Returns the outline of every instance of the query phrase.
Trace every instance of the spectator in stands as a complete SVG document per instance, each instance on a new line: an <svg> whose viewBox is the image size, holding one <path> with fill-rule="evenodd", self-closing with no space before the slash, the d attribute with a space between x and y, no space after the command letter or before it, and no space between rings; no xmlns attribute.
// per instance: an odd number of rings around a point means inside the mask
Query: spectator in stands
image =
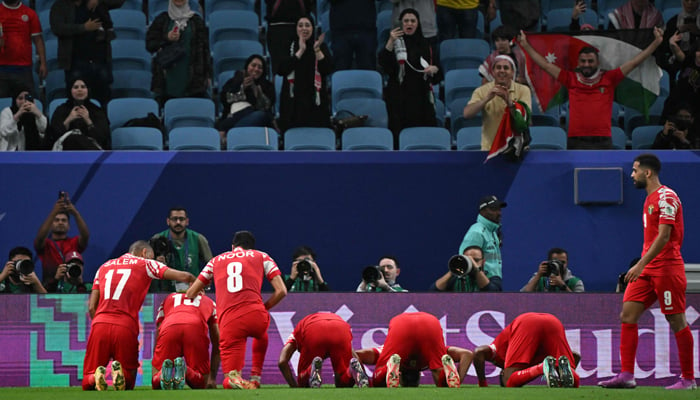
<svg viewBox="0 0 700 400"><path fill-rule="evenodd" d="M266 77L268 69L267 64L263 56L254 53L247 59L243 70L236 71L233 77L226 82L220 90L220 99L223 109L223 118L215 125L221 136L223 148L225 148L227 131L233 127L256 126L273 126L273 119L272 108L275 103L275 92L274 85Z"/></svg>
<svg viewBox="0 0 700 400"><path fill-rule="evenodd" d="M358 69L371 70L376 70L376 63L375 52L377 48L377 32L376 28L377 22L375 0L330 0L330 9L329 22L332 35L332 44L333 60L336 70Z"/></svg>
<svg viewBox="0 0 700 400"><path fill-rule="evenodd" d="M676 62L675 50L672 47L677 46L684 53L690 51L693 44L697 42L700 35L700 12L698 0L680 0L682 7L680 13L672 17L666 22L666 26L664 32L664 40L657 53L657 63L663 68L668 71L673 84L678 71L680 64ZM681 36L678 38L673 38L677 33ZM675 45L672 44L672 38Z"/></svg>
<svg viewBox="0 0 700 400"><path fill-rule="evenodd" d="M522 30L518 39L521 46L529 55L534 62L569 90L569 128L567 144L568 149L612 149L611 126L611 115L615 89L622 80L657 49L663 39L663 32L658 28L654 28L654 40L643 50L634 57L622 64L619 68L609 71L601 71L598 50L593 47L585 47L580 50L578 56L578 66L576 71L566 71L549 62L528 43L526 35Z"/></svg>
<svg viewBox="0 0 700 400"><path fill-rule="evenodd" d="M416 10L420 17L419 21L423 37L428 40L432 53L433 60L439 60L439 51L438 32L437 19L434 0L391 0L394 4L392 12L392 24L399 24L391 28L401 27L400 14L406 9L412 9Z"/></svg>
<svg viewBox="0 0 700 400"><path fill-rule="evenodd" d="M517 33L512 28L502 25L493 30L491 34L493 41L495 50L490 54L478 68L479 74L482 78L482 84L493 81L494 79L492 72L496 56L501 55L508 55L515 61L515 70L517 74L516 82L524 85L528 85L525 71L526 61L525 56L521 48L514 45L514 41Z"/></svg>
<svg viewBox="0 0 700 400"><path fill-rule="evenodd" d="M397 149L399 133L403 128L421 126L436 126L435 103L432 84L437 83L441 80L441 73L431 55L429 42L423 36L418 12L414 9L404 9L400 15L401 26L392 30L385 46L380 51L378 57L379 65L388 76L388 81L384 95L387 107L390 128L394 135L394 145Z"/></svg>
<svg viewBox="0 0 700 400"><path fill-rule="evenodd" d="M517 31L521 30L530 31L539 31L539 22L541 11L540 0L499 0L499 7L503 24L512 27ZM489 0L489 13L495 13L495 0Z"/></svg>
<svg viewBox="0 0 700 400"><path fill-rule="evenodd" d="M585 292L584 285L582 280L572 274L568 267L568 252L562 248L553 248L548 251L547 260L540 263L537 270L533 276L521 290L521 292Z"/></svg>
<svg viewBox="0 0 700 400"><path fill-rule="evenodd" d="M485 257L480 246L473 245L465 248L462 254L462 260L467 260L472 265L471 270L467 271L456 260L457 256L453 256L448 264L448 271L434 282L431 286L430 290L444 292L461 292L494 291L498 291L498 283L492 284L490 280L484 272Z"/></svg>
<svg viewBox="0 0 700 400"><path fill-rule="evenodd" d="M525 103L531 110L531 93L528 86L512 81L516 74L515 63L509 55L499 55L494 58L492 73L494 80L486 83L475 90L463 111L464 118L472 118L482 113L482 131L481 150L490 151L506 109L513 110L515 101Z"/></svg>
<svg viewBox="0 0 700 400"><path fill-rule="evenodd" d="M25 247L15 247L9 251L8 260L0 274L0 293L10 293L14 294L29 293L48 293L45 289L34 271L33 255L29 249Z"/></svg>
<svg viewBox="0 0 700 400"><path fill-rule="evenodd" d="M105 111L90 100L90 89L84 80L78 78L70 82L70 94L66 102L57 107L51 118L49 144L53 146L54 150L79 150L110 149L111 136L109 124Z"/></svg>
<svg viewBox="0 0 700 400"><path fill-rule="evenodd" d="M501 209L506 207L507 203L500 201L495 195L489 195L481 198L479 202L479 214L475 223L471 225L464 237L459 248L459 254L463 254L469 246L477 246L482 249L484 256L484 272L491 282L496 287L489 290L502 291L502 258L500 249L502 245L501 232Z"/></svg>
<svg viewBox="0 0 700 400"><path fill-rule="evenodd" d="M92 287L92 282L85 283L83 279L84 263L82 255L76 251L71 251L65 258L65 263L58 266L54 279L48 281L46 287L47 292L52 293L68 294L73 293L88 293Z"/></svg>
<svg viewBox="0 0 700 400"><path fill-rule="evenodd" d="M630 0L608 14L609 21L608 30L631 29L648 29L656 27L663 27L664 23L662 15L649 0Z"/></svg>
<svg viewBox="0 0 700 400"><path fill-rule="evenodd" d="M212 71L211 58L209 46L208 32L202 17L192 11L187 0L170 0L167 12L160 13L152 22L147 32L146 39L146 49L154 54L169 45L182 45L186 50L184 55L166 70L154 61L152 65L152 80L151 89L162 104L170 98L193 97L209 97L207 91L211 83Z"/></svg>
<svg viewBox="0 0 700 400"><path fill-rule="evenodd" d="M30 94L28 87L21 87L12 94L12 102L11 106L7 107L0 112L0 151L42 150L45 133L47 126L47 119L35 104Z"/></svg>
<svg viewBox="0 0 700 400"><path fill-rule="evenodd" d="M168 229L153 235L150 242L159 239L167 239L165 251L159 245L154 246L155 259L174 269L191 273L196 276L200 273L203 267L213 256L208 240L204 235L189 228L189 218L186 208L179 206L170 208L166 222ZM174 280L163 280L161 284L152 284L153 290L184 292L188 289L188 285Z"/></svg>
<svg viewBox="0 0 700 400"><path fill-rule="evenodd" d="M297 21L303 16L315 13L316 0L264 0L266 4L267 16L266 14L267 26L267 48L270 55L271 63L271 72L276 75L281 61L287 58L289 53L289 45L297 37Z"/></svg>
<svg viewBox="0 0 700 400"><path fill-rule="evenodd" d="M662 116L666 117L672 113L681 103L688 102L690 106L693 110L700 110L700 81L697 76L700 76L700 42L696 39L690 46L689 50L685 52L680 49L681 34L675 34L669 39L670 47L674 54L676 67L678 71L678 78L677 82L671 90L669 96L664 105Z"/></svg>
<svg viewBox="0 0 700 400"><path fill-rule="evenodd" d="M688 103L681 103L678 107L674 115L665 121L663 128L657 135L652 146L653 149L696 149L700 148L700 135L696 124L695 123L694 112Z"/></svg>
<svg viewBox="0 0 700 400"><path fill-rule="evenodd" d="M35 96L38 95L35 85L32 72L33 61L32 56L32 41L36 47L39 58L38 74L40 79L45 79L47 71L45 47L42 35L42 30L37 13L19 0L4 0L0 6L0 24L3 32L0 36L0 97L16 97L12 91L15 86L20 84L28 88L29 93Z"/></svg>
<svg viewBox="0 0 700 400"><path fill-rule="evenodd" d="M316 261L316 255L313 249L307 246L300 246L293 251L292 260L293 260L290 274L285 276L285 285L288 292L311 292L326 291L330 290L328 284L323 278L319 267Z"/></svg>
<svg viewBox="0 0 700 400"><path fill-rule="evenodd" d="M86 223L70 199L68 193L61 191L58 198L49 214L40 227L34 242L34 248L42 264L42 275L44 283L48 286L55 277L58 266L65 263L68 254L75 251L82 253L87 248L90 234ZM78 236L69 237L70 223L70 215L74 216L79 233Z"/></svg>
<svg viewBox="0 0 700 400"><path fill-rule="evenodd" d="M596 28L589 24L580 24L580 17L585 14L587 7L585 0L576 0L576 1L572 10L572 14L571 21L569 27L569 31L573 32L593 30L596 30Z"/></svg>
<svg viewBox="0 0 700 400"><path fill-rule="evenodd" d="M356 292L389 292L393 293L398 292L408 292L408 290L402 288L396 280L400 272L399 264L397 258L389 255L381 256L377 267L372 266L366 267L363 273L363 280L357 287ZM365 271L368 269L373 267L378 269L377 273L371 276L365 276Z"/></svg>
<svg viewBox="0 0 700 400"><path fill-rule="evenodd" d="M51 29L58 38L58 65L65 71L65 78L66 88L71 87L73 81L79 77L92 89L92 98L99 101L101 105L106 105L111 97L110 85L113 80L112 71L111 48L110 42L114 37L113 24L110 17L107 4L99 0L56 0L51 7L50 16Z"/></svg>
<svg viewBox="0 0 700 400"><path fill-rule="evenodd" d="M436 12L439 37L439 42L449 39L458 38L477 38L477 25L479 10L479 0L436 0Z"/></svg>
<svg viewBox="0 0 700 400"><path fill-rule="evenodd" d="M303 16L296 23L297 36L287 47L287 53L280 63L277 73L284 77L281 93L279 123L280 128L283 132L292 127L330 127L330 113L328 77L333 72L333 65L328 46L323 42L325 34L321 34L318 38L314 38L314 23L310 16Z"/></svg>

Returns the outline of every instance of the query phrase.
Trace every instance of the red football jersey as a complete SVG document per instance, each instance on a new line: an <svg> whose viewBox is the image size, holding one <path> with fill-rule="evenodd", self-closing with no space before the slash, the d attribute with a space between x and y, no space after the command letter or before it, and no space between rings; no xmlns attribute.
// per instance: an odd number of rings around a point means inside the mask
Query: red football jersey
<svg viewBox="0 0 700 400"><path fill-rule="evenodd" d="M157 313L156 323L160 325L161 329L167 326L181 324L185 324L190 325L191 329L199 329L206 334L208 331L209 322L216 322L217 318L215 308L215 304L208 296L199 295L193 299L189 299L182 293L172 293L162 301Z"/></svg>
<svg viewBox="0 0 700 400"><path fill-rule="evenodd" d="M21 3L16 8L12 8L3 3L0 6L0 21L3 31L4 46L0 50L0 65L25 66L32 66L32 36L41 35L42 30L39 19L35 11Z"/></svg>
<svg viewBox="0 0 700 400"><path fill-rule="evenodd" d="M100 291L100 297L95 316L92 323L107 323L124 326L132 330L137 335L139 331L139 320L138 315L150 286L152 279L162 279L164 273L169 269L166 265L157 261L138 257L127 253L118 258L107 261L97 271L93 284L92 289Z"/></svg>
<svg viewBox="0 0 700 400"><path fill-rule="evenodd" d="M301 351L303 346L307 345L314 346L310 343L306 343L305 337L308 332L314 329L314 326L320 326L323 330L326 325L323 323L330 321L337 323L339 326L346 327L349 332L350 330L350 325L335 313L325 312L319 312L317 313L311 314L303 318L296 326L292 334L288 338L285 344L290 343L294 343L298 351Z"/></svg>
<svg viewBox="0 0 700 400"><path fill-rule="evenodd" d="M270 281L281 273L273 259L265 253L257 250L246 250L236 246L232 251L223 253L211 259L197 278L208 286L213 280L216 288L216 298L218 319L223 323L231 312L231 317L249 312L253 309L264 308L260 291L263 283L263 277Z"/></svg>
<svg viewBox="0 0 700 400"><path fill-rule="evenodd" d="M671 189L665 186L661 187L647 196L644 206L643 214L644 236L644 242L642 256L648 251L658 234L660 224L672 225L671 237L668 242L654 259L644 267L643 275L658 276L666 274L685 274L684 263L680 250L683 241L684 231L682 204L676 193Z"/></svg>

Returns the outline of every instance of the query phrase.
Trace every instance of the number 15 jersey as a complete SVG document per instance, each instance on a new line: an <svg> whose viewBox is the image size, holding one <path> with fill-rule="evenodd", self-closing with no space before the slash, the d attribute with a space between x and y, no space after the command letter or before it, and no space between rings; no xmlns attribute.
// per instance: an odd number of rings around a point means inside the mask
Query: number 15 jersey
<svg viewBox="0 0 700 400"><path fill-rule="evenodd" d="M232 251L223 253L211 259L203 269L198 279L208 286L213 280L216 288L216 294L217 314L222 324L229 318L233 318L237 315L245 314L253 310L264 309L261 293L260 293L264 277L269 281L281 274L275 262L270 256L263 252L255 250L246 250L236 246Z"/></svg>

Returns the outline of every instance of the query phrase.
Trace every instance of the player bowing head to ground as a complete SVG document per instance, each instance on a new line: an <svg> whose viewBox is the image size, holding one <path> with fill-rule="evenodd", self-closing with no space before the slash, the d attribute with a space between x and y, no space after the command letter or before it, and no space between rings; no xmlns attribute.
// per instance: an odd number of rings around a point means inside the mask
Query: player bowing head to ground
<svg viewBox="0 0 700 400"><path fill-rule="evenodd" d="M107 390L105 378L106 370L105 366L112 358L112 377L114 388L118 390L133 389L139 364L138 358L139 350L139 313L148 290L153 279L174 280L188 284L194 281L195 277L187 272L170 269L166 265L154 260L154 253L147 241L137 241L130 246L129 252L100 266L95 276L89 301L89 312L92 318L92 323L84 360L82 388L86 390Z"/></svg>
<svg viewBox="0 0 700 400"><path fill-rule="evenodd" d="M267 254L261 251L255 250L255 238L250 231L239 231L234 236L232 242L232 250L221 254L211 259L204 268L195 282L187 292L187 298L194 299L212 280L216 288L216 310L219 321L220 337L219 344L222 368L225 375L223 383L224 388L232 389L253 389L259 387L263 364L268 344L267 330L269 326L270 317L268 311L283 299L287 292L281 273L273 259ZM248 337L253 337L251 377L250 381L243 379L241 375L245 360L246 342ZM270 282L273 288L273 293L264 303L260 292L264 277Z"/></svg>

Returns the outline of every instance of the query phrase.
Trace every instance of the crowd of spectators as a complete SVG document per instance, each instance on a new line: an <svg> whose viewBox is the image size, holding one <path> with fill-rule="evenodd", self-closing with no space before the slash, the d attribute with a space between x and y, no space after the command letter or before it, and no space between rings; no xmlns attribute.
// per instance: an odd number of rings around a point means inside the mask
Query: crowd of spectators
<svg viewBox="0 0 700 400"><path fill-rule="evenodd" d="M153 56L150 91L161 107L170 98L197 97L212 99L220 108L217 127L224 147L228 129L244 126L265 126L282 133L293 127L332 127L330 76L336 71L351 69L377 70L384 75L384 94L389 128L394 134L396 149L402 128L442 125L445 115L435 113L443 97L445 72L440 63L440 43L454 38L474 38L493 41L493 50L474 71L485 84L494 80L495 56L503 55L513 59L515 81L537 92L537 84L526 77L524 49L515 40L520 30L528 32L547 31L546 11L539 1L449 0L330 0L324 1L258 0L254 8L260 16L260 42L267 45L262 54L251 54L240 71L229 71L234 77L218 88L215 64L205 5L185 0L169 0L167 10L153 11L145 1L141 10L148 14L144 47ZM0 146L1 150L68 149L111 149L110 131L106 110L112 97L113 69L113 44L120 39L109 12L124 6L121 0L55 0L50 7L49 26L41 26L37 11L16 0L4 0L0 6L0 23L4 27L0 42L0 97L11 97L0 126ZM670 145L660 136L655 147L697 148L695 115L698 108L698 70L700 62L697 40L700 28L697 0L664 1L664 10L657 9L651 0L631 0L616 9L600 10L596 1L581 1L572 4L570 30L574 33L584 30L641 30L664 26L663 41L653 50L658 65L668 73L670 85L657 101L665 103L662 112L646 123L665 126L674 119L681 105L690 111L692 122L681 144ZM54 111L25 105L46 98L39 83L55 70L64 70L66 103ZM379 14L390 11L391 17L385 40L377 26ZM75 83L80 81L88 93L85 102L75 98ZM578 113L580 109L565 110L558 117L562 128L570 129L565 113ZM593 10L600 18L593 24L583 17ZM69 132L78 133L90 140L76 141ZM51 120L44 129L40 110ZM44 35L50 31L57 39L45 41ZM473 113L465 113L465 117L489 119ZM485 126L485 142L494 133ZM274 75L280 77L281 87L275 88ZM55 54L55 64L46 60L48 54ZM672 8L679 13L664 18ZM603 147L596 144L591 148L610 148L608 141Z"/></svg>

